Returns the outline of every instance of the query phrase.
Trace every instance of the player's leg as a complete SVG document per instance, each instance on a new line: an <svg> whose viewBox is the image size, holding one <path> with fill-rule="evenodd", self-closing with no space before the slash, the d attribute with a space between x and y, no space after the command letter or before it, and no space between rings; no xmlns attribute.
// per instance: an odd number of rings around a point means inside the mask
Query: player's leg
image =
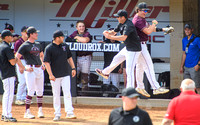
<svg viewBox="0 0 200 125"><path fill-rule="evenodd" d="M120 74L118 73L111 73L110 75L112 83L115 87L119 88L120 78Z"/></svg>
<svg viewBox="0 0 200 125"><path fill-rule="evenodd" d="M88 90L88 84L90 71L91 61L91 55L86 55L88 56L83 56L81 62L80 63L82 68L81 69L81 81L83 85L82 88L82 90Z"/></svg>
<svg viewBox="0 0 200 125"><path fill-rule="evenodd" d="M20 105L21 105L25 104L24 100L26 99L26 83L24 73L21 74L19 70L19 66L17 65L16 64L16 68L18 80L19 83L18 84L16 98L15 104ZM22 64L25 65L25 60L21 60Z"/></svg>
<svg viewBox="0 0 200 125"><path fill-rule="evenodd" d="M143 81L144 77L144 70L147 66L145 63L143 56L142 57L140 53L136 66L136 82L137 86L136 91L141 94L147 97L150 97L150 94L147 92L146 92Z"/></svg>
<svg viewBox="0 0 200 125"><path fill-rule="evenodd" d="M127 51L126 54L126 66L127 80L127 84L126 88L131 87L135 88L135 78L134 73L135 75L134 71L136 64L136 63L138 59L139 55L141 52L139 52Z"/></svg>
<svg viewBox="0 0 200 125"><path fill-rule="evenodd" d="M142 44L142 51L141 56L143 56L144 60L144 66L146 63L146 67L143 67L146 69L144 69L149 82L150 83L152 88L153 88L153 94L155 95L159 94L163 94L169 92L169 89L165 89L161 88L159 84L156 79L154 69L152 60L150 55L147 49L147 48L146 44Z"/></svg>
<svg viewBox="0 0 200 125"><path fill-rule="evenodd" d="M41 68L41 67L37 68L34 68L34 72L36 77L35 89L37 97L37 100L38 110L39 108L38 113L38 117L40 118L44 118L44 115L42 111L43 98L44 86L44 73L42 69Z"/></svg>
<svg viewBox="0 0 200 125"><path fill-rule="evenodd" d="M196 71L195 71L194 67L190 68L189 69L189 73L190 71L191 78L195 83L196 90L199 95L200 93L200 70Z"/></svg>
<svg viewBox="0 0 200 125"><path fill-rule="evenodd" d="M61 84L61 80L64 78L56 78L56 80L54 81L51 80L50 82L51 82L53 97L53 105L55 112L54 111L55 116L53 120L56 121L60 120L61 112L61 103L60 96Z"/></svg>
<svg viewBox="0 0 200 125"><path fill-rule="evenodd" d="M110 72L111 72L119 65L126 59L125 55L127 51L126 52L126 47L125 47L116 55L115 55L110 65L103 70L102 71L103 74L110 74Z"/></svg>
<svg viewBox="0 0 200 125"><path fill-rule="evenodd" d="M71 83L70 76L67 76L63 77L63 78L61 82L62 89L64 97L65 112L67 113L66 118L72 119L76 118L76 117L73 112L74 109L72 105L71 89Z"/></svg>
<svg viewBox="0 0 200 125"><path fill-rule="evenodd" d="M1 120L14 122L18 121L14 118L12 118L11 109L12 111L12 105L14 94L14 93L15 77L9 77L11 78L7 78L3 80L2 79L3 84L4 94L3 93L2 108L2 115L3 119Z"/></svg>
<svg viewBox="0 0 200 125"><path fill-rule="evenodd" d="M144 70L143 66L147 66L145 65L144 64L144 60L143 55L142 57L140 53L136 66L136 80L137 88L144 89L145 89L144 83L143 82L144 74Z"/></svg>
<svg viewBox="0 0 200 125"><path fill-rule="evenodd" d="M35 72L32 72L24 71L26 81L27 91L26 102L25 100L26 111L24 115L24 118L28 118L31 119L35 118L35 116L31 114L30 109L31 102L32 100L33 95L34 97L35 87L35 83L36 77L34 73Z"/></svg>
<svg viewBox="0 0 200 125"><path fill-rule="evenodd" d="M154 69L152 60L150 55L147 49L147 48L146 44L141 44L142 46L141 58L142 56L143 58L144 59L142 64L144 65L143 67L149 82L150 83L152 88L155 89L161 88L160 87L160 86L156 79Z"/></svg>

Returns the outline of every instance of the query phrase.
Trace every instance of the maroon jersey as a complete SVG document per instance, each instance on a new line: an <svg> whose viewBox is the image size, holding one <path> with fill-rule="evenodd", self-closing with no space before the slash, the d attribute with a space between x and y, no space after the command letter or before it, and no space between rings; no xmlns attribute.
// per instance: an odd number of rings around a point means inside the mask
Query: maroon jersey
<svg viewBox="0 0 200 125"><path fill-rule="evenodd" d="M139 37L140 37L140 41L148 41L148 35L143 32L143 29L149 27L149 25L146 20L145 18L140 17L136 14L133 19L132 21L135 26Z"/></svg>

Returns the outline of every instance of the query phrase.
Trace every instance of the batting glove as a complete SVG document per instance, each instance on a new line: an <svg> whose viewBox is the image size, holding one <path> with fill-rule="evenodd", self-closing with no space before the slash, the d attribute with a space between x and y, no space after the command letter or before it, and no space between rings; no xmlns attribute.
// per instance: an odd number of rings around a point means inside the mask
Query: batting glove
<svg viewBox="0 0 200 125"><path fill-rule="evenodd" d="M163 30L165 33L163 34L167 35L165 34L169 34L173 32L174 32L174 27L172 26L170 26L166 28L163 28Z"/></svg>

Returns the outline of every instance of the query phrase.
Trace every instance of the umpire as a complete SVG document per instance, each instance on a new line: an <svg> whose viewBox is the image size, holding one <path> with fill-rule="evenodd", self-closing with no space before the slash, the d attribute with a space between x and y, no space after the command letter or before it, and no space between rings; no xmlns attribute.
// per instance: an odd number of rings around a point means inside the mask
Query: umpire
<svg viewBox="0 0 200 125"><path fill-rule="evenodd" d="M62 87L64 98L65 112L67 112L67 114L66 118L71 119L75 119L76 117L73 112L74 108L72 106L72 102L70 89L71 85L70 79L70 75L71 73L73 78L76 75L76 71L74 63L72 57L72 55L69 49L69 46L65 44L63 44L64 39L64 35L62 31L55 31L53 35L53 39L54 39L52 43L48 45L45 49L44 56L44 63L46 67L47 73L48 71L50 81L52 86L53 98L53 103L55 111L54 114L55 114L54 121L59 121L60 119L61 114L60 109L61 111L60 91L61 87ZM72 71L70 74L71 69L68 68L68 63L69 63L72 69Z"/></svg>
<svg viewBox="0 0 200 125"><path fill-rule="evenodd" d="M152 125L152 122L150 118L148 113L145 111L141 109L137 106L137 99L139 95L133 87L131 87L124 89L122 92L122 96L123 106L115 109L112 111L109 117L109 121L108 125Z"/></svg>

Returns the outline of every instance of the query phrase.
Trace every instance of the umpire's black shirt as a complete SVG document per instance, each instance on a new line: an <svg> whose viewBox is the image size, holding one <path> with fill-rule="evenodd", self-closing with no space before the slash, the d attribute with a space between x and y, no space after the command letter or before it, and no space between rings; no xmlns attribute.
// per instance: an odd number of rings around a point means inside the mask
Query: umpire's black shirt
<svg viewBox="0 0 200 125"><path fill-rule="evenodd" d="M130 51L141 51L141 46L140 39L138 35L135 27L133 23L128 18L122 25L120 22L114 30L116 32L120 32L122 36L123 35L127 35L127 39L124 42L125 45L127 50Z"/></svg>
<svg viewBox="0 0 200 125"><path fill-rule="evenodd" d="M16 76L15 70L15 66L11 65L9 61L9 60L14 59L14 54L10 47L8 43L4 41L4 43L3 41L0 45L0 64L1 78L2 80L10 77Z"/></svg>
<svg viewBox="0 0 200 125"><path fill-rule="evenodd" d="M68 67L69 65L67 59L68 59L73 56L72 55L69 49L69 46L68 45L63 43L63 44L58 45L54 43L50 43L45 49L44 56L44 62L49 62L50 64L53 75L57 78L63 77L67 76L71 74L70 71L72 70L68 69Z"/></svg>
<svg viewBox="0 0 200 125"><path fill-rule="evenodd" d="M122 107L118 108L117 108L112 111L109 117L109 121L108 125L152 125L151 119L150 118L147 112L137 107L135 109L128 111L124 111Z"/></svg>

